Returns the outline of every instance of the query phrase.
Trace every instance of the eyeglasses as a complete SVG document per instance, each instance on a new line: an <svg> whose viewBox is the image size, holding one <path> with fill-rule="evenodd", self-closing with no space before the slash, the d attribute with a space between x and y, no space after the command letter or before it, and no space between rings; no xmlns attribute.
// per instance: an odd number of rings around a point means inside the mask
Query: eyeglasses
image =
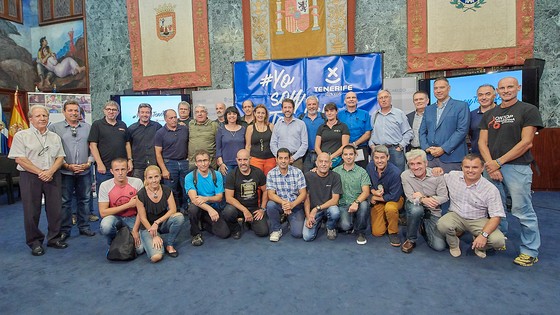
<svg viewBox="0 0 560 315"><path fill-rule="evenodd" d="M105 108L106 111L113 112L118 112L118 109L114 108Z"/></svg>
<svg viewBox="0 0 560 315"><path fill-rule="evenodd" d="M43 147L43 148L38 154L38 156L42 156L49 150L49 146L45 146L47 147Z"/></svg>
<svg viewBox="0 0 560 315"><path fill-rule="evenodd" d="M71 127L72 137L76 137L77 135L77 128L75 127Z"/></svg>

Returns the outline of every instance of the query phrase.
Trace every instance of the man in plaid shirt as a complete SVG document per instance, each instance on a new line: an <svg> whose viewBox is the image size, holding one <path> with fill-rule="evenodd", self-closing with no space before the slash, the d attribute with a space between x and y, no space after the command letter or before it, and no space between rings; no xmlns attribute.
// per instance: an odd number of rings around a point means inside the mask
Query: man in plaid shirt
<svg viewBox="0 0 560 315"><path fill-rule="evenodd" d="M293 237L301 238L305 216L303 209L303 204L307 195L305 178L301 170L290 165L291 153L287 148L280 148L277 152L276 158L277 162L277 166L270 171L267 175L266 185L269 199L266 209L271 229L270 241L275 242L279 241L282 235L282 228L280 218L282 214L286 214L290 225L290 232Z"/></svg>
<svg viewBox="0 0 560 315"><path fill-rule="evenodd" d="M439 219L437 225L438 230L445 236L450 249L450 254L454 257L461 256L460 241L456 234L467 231L473 235L473 241L471 247L479 258L486 258L486 248L502 249L505 245L505 239L503 234L498 228L501 219L505 214L498 189L482 175L484 168L484 162L478 154L467 154L462 161L462 171L452 171L444 176L449 192L450 205L449 212Z"/></svg>

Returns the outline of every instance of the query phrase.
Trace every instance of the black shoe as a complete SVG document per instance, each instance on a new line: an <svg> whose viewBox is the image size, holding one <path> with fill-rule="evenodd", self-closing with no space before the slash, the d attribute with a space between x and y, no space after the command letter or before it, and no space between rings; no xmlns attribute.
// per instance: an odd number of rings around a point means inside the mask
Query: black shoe
<svg viewBox="0 0 560 315"><path fill-rule="evenodd" d="M69 233L63 232L61 234L60 232L59 240L63 242L64 242L70 237Z"/></svg>
<svg viewBox="0 0 560 315"><path fill-rule="evenodd" d="M176 252L168 252L166 251L168 256L172 257L173 258L179 257L178 256L179 254L177 250L174 251Z"/></svg>
<svg viewBox="0 0 560 315"><path fill-rule="evenodd" d="M52 247L58 249L64 249L68 247L68 244L60 240L58 240L53 242L47 243L47 247Z"/></svg>
<svg viewBox="0 0 560 315"><path fill-rule="evenodd" d="M232 233L233 240L234 239L236 239L237 240L241 238L241 231L236 231Z"/></svg>
<svg viewBox="0 0 560 315"><path fill-rule="evenodd" d="M33 256L40 256L44 255L44 250L42 246L41 245L37 245L32 248L32 252L31 252Z"/></svg>
<svg viewBox="0 0 560 315"><path fill-rule="evenodd" d="M85 230L80 230L79 234L81 235L85 235L89 237L95 236L97 234L89 229L83 229ZM62 238L61 239L62 241Z"/></svg>

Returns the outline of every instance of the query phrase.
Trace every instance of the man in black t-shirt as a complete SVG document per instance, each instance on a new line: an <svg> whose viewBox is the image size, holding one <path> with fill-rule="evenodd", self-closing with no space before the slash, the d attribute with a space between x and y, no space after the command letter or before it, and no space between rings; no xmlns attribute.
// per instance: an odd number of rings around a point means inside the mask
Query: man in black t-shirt
<svg viewBox="0 0 560 315"><path fill-rule="evenodd" d="M498 92L503 102L485 113L480 124L479 149L486 162L485 168L494 183L499 189L502 199L505 200L504 185L512 198L512 214L520 220L521 227L521 244L519 256L514 259L515 264L523 266L531 266L538 261L538 250L540 246L540 235L537 216L532 205L531 191L532 173L530 166L533 160L530 150L536 131L544 127L537 107L517 100L517 95L521 88L517 80L512 77L507 77L500 80L498 84Z"/></svg>
<svg viewBox="0 0 560 315"><path fill-rule="evenodd" d="M243 218L246 223L248 223L257 236L263 237L268 235L268 226L264 207L267 203L268 197L266 190L266 178L263 172L259 169L250 165L250 156L249 151L243 149L237 152L237 163L238 167L227 175L225 186L226 206L222 213L223 216L226 221L234 239L239 239L241 236L241 228L237 221L238 218ZM259 189L260 193L261 198L259 198Z"/></svg>

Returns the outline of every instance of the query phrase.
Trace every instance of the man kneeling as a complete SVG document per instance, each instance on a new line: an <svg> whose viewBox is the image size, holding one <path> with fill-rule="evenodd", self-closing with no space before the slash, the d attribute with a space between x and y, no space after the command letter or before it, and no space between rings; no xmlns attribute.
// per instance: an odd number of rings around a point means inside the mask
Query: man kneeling
<svg viewBox="0 0 560 315"><path fill-rule="evenodd" d="M241 236L241 228L237 221L238 218L243 218L246 224L247 222L258 237L268 236L268 226L265 214L265 207L269 198L266 189L266 178L264 174L260 169L250 165L250 156L249 151L243 149L237 152L237 163L238 167L234 170L229 172L226 178L225 191L227 205L223 211L223 215L226 221L234 239L239 239ZM261 194L260 207L259 204L259 189Z"/></svg>
<svg viewBox="0 0 560 315"><path fill-rule="evenodd" d="M461 256L460 241L456 234L467 231L473 235L473 242L471 247L480 258L485 258L487 248L501 249L505 244L505 238L501 231L497 229L501 218L506 217L499 192L495 186L482 176L484 163L479 155L469 154L462 160L462 171L452 171L444 176L449 191L450 203L449 212L440 219L437 224L438 230L446 236L446 240L450 248L450 254L454 257Z"/></svg>

